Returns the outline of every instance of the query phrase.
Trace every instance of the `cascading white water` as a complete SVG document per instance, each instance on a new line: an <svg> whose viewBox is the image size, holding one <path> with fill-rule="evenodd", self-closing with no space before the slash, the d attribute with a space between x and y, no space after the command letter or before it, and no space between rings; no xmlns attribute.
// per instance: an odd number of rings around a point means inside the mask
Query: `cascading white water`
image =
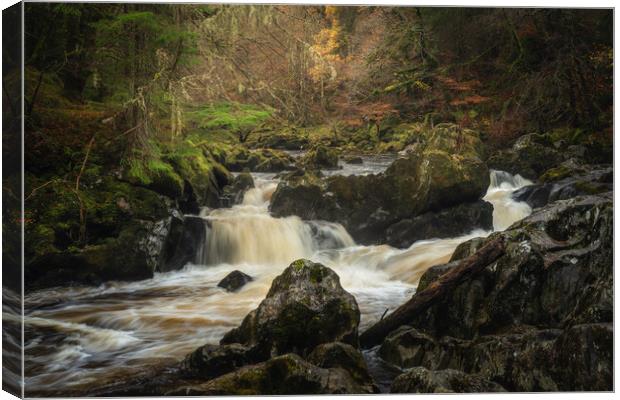
<svg viewBox="0 0 620 400"><path fill-rule="evenodd" d="M386 245L370 246L357 245L341 225L323 221L303 221L297 217L275 218L269 215L268 204L277 184L272 175L254 174L256 187L245 194L243 203L228 209L206 210L200 215L209 223L205 245L197 259L200 263L187 265L183 270L157 274L153 279L128 283L109 283L98 288L80 287L50 289L29 294L26 298L26 373L28 385L42 393L49 389L84 387L116 376L133 374L149 365L171 360L178 360L197 347L206 343L217 343L226 331L238 325L245 315L257 306L267 293L273 279L294 260L303 257L325 264L337 273L344 288L355 296L361 311L361 329L376 321L386 309L394 309L413 294L420 277L427 268L447 261L458 244L473 237L490 234L479 230L457 238L418 241L406 249L397 249ZM531 212L528 206L511 200L511 192L530 182L518 177L492 170L490 187L484 199L494 204L494 229L502 229ZM229 293L217 287L218 281L234 270L240 270L255 278L236 293Z"/></svg>
<svg viewBox="0 0 620 400"><path fill-rule="evenodd" d="M503 171L491 170L490 185L484 199L493 204L494 208L493 217L493 222L494 230L504 230L517 221L522 219L531 213L532 209L527 203L514 201L511 196L513 192L525 186L533 184L532 182L518 175L512 175Z"/></svg>

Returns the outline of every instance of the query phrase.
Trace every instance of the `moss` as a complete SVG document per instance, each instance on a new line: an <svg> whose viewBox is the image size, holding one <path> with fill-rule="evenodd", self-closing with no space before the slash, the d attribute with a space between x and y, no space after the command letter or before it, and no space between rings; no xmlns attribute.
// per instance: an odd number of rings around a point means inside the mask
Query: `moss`
<svg viewBox="0 0 620 400"><path fill-rule="evenodd" d="M195 109L185 113L187 122L200 128L209 129L215 129L220 128L235 132L251 130L255 128L270 118L275 110L269 108L265 108L250 104L244 104L233 102L221 102Z"/></svg>
<svg viewBox="0 0 620 400"><path fill-rule="evenodd" d="M541 182L553 182L558 181L570 176L572 171L568 167L564 165L559 166L548 170L539 178Z"/></svg>
<svg viewBox="0 0 620 400"><path fill-rule="evenodd" d="M596 194L602 193L608 191L608 188L604 185L602 185L590 182L584 181L580 181L575 183L575 188L581 192L584 193L593 195Z"/></svg>
<svg viewBox="0 0 620 400"><path fill-rule="evenodd" d="M308 264L308 261L304 259L300 259L295 261L290 265L298 272L300 272L306 265L307 262Z"/></svg>

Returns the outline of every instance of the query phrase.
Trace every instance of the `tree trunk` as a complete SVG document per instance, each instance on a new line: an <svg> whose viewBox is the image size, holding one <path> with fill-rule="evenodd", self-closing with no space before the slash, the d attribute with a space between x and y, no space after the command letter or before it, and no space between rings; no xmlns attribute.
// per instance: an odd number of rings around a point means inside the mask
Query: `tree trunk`
<svg viewBox="0 0 620 400"><path fill-rule="evenodd" d="M453 290L456 286L480 271L503 255L505 251L505 243L501 236L488 243L471 256L459 262L457 266L446 273L424 290L414 295L409 301L402 305L389 315L372 326L360 335L360 343L363 348L370 348L380 343L390 333L399 327L408 323L417 315L423 312L436 302L441 300L445 294Z"/></svg>

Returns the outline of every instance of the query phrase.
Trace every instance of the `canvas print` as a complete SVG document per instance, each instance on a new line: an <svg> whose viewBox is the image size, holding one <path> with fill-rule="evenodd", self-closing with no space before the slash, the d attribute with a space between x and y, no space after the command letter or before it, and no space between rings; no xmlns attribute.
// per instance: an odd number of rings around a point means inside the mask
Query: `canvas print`
<svg viewBox="0 0 620 400"><path fill-rule="evenodd" d="M171 396L600 391L613 391L613 9L375 6L25 2L3 11L3 389L21 397Z"/></svg>

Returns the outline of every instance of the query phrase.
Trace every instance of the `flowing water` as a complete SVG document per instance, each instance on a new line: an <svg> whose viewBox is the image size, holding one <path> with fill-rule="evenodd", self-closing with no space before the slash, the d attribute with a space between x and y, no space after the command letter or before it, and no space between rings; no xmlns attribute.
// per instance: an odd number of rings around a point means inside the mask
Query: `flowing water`
<svg viewBox="0 0 620 400"><path fill-rule="evenodd" d="M474 237L485 236L491 232L478 231L456 238L418 241L406 249L397 249L386 245L358 246L341 225L323 221L304 222L298 217L274 218L269 215L268 204L277 184L272 174L254 174L256 187L246 193L242 204L227 209L205 210L200 215L210 223L205 225L206 240L195 261L179 271L157 274L152 279L131 283L111 282L99 287L75 287L47 289L28 294L25 299L26 359L26 386L36 394L81 388L137 373L148 366L182 359L189 352L206 343L217 343L225 332L238 325L246 314L257 306L267 293L273 279L296 258L308 258L332 268L340 277L342 286L355 296L361 311L361 330L380 318L386 309L394 310L414 293L419 278L428 267L448 261L457 244ZM492 171L491 184L485 198L494 204L494 229L503 229L532 211L526 205L512 201L509 196L516 189L529 183L518 176ZM217 287L217 283L232 270L240 270L255 278L236 293L229 293ZM368 167L355 166L341 172L362 174L383 171L389 163L381 160Z"/></svg>

